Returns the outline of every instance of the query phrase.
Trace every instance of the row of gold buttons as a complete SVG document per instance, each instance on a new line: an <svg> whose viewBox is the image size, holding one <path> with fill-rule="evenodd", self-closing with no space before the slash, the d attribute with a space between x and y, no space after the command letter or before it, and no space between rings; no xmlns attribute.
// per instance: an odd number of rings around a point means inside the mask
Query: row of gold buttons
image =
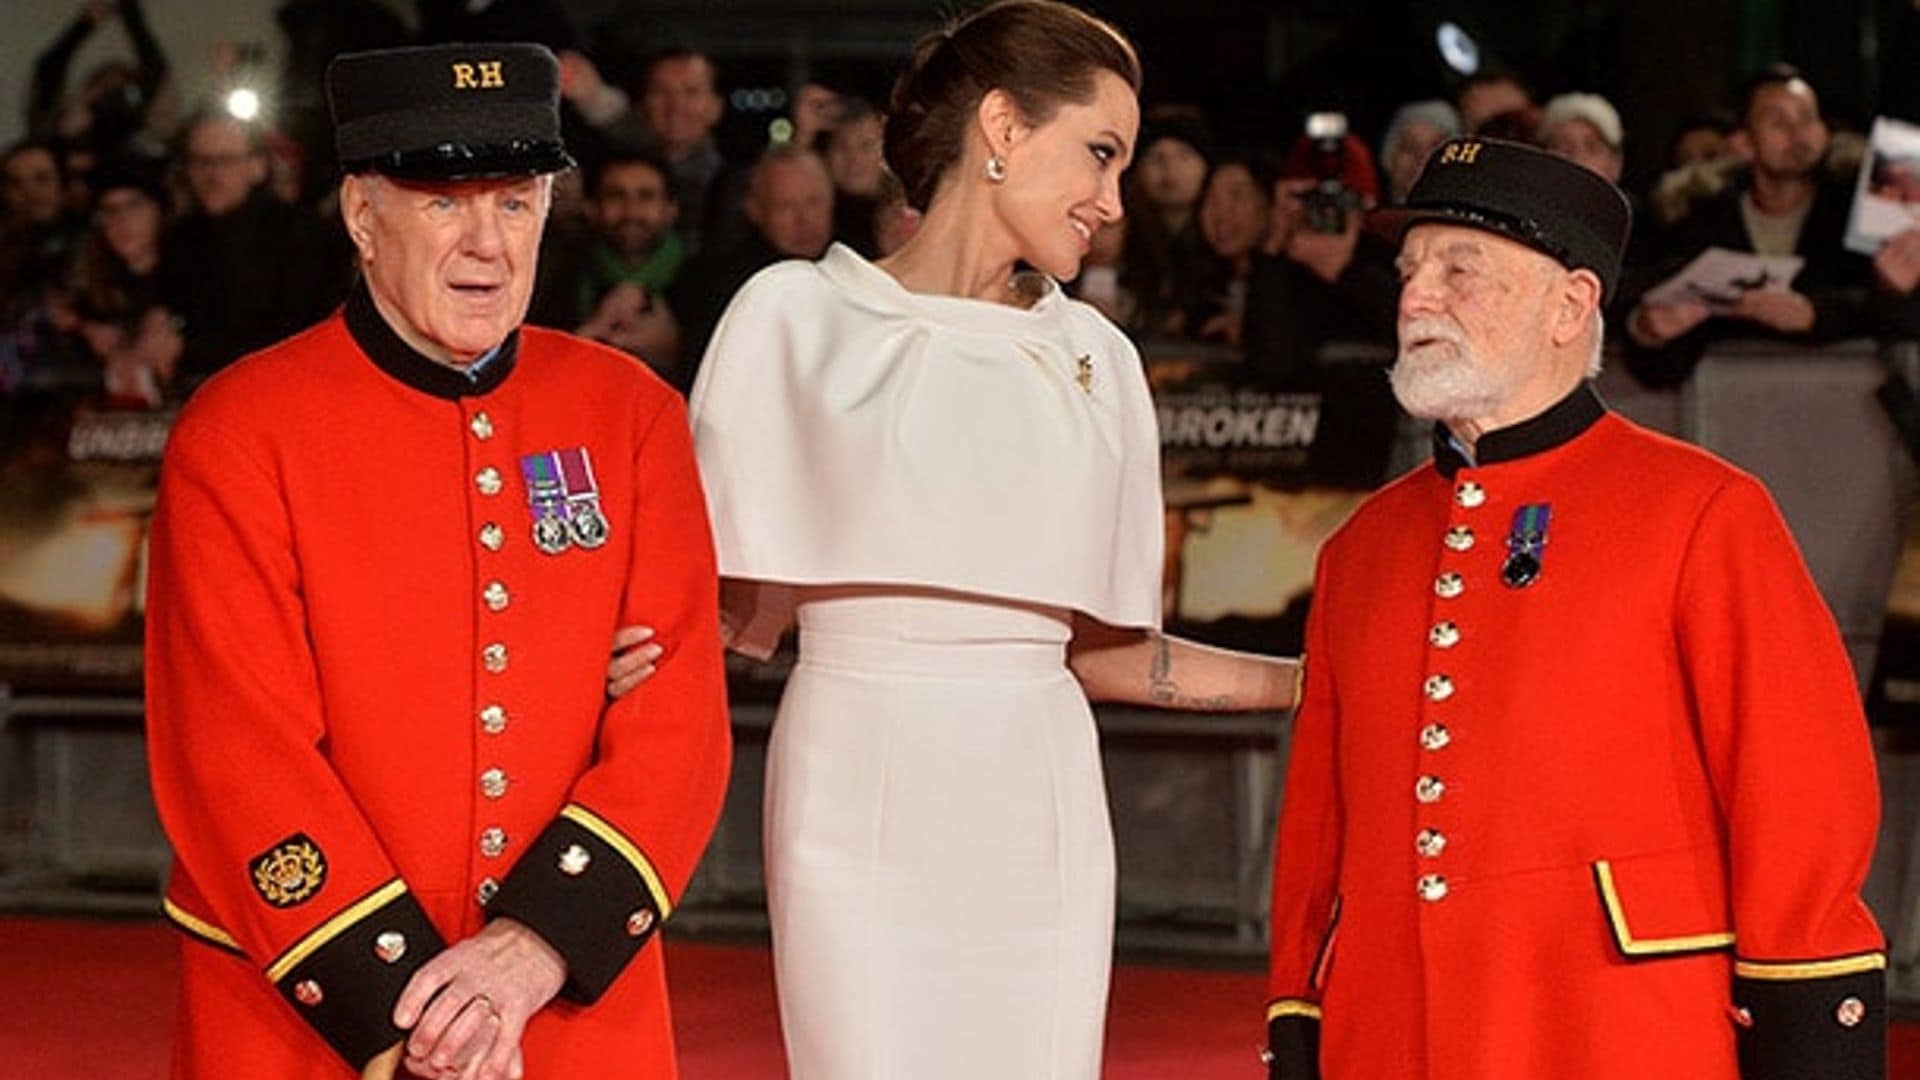
<svg viewBox="0 0 1920 1080"><path fill-rule="evenodd" d="M496 859L504 855L509 845L508 833L500 825L488 825L481 830L476 844L483 858ZM512 599L506 583L495 578L489 580L479 594L487 611L497 614L506 610ZM481 649L481 664L486 673L498 675L505 673L511 659L505 642L494 641ZM507 793L509 783L506 771L496 766L481 772L479 779L480 792L489 800L498 800ZM498 735L505 731L509 719L503 706L492 702L481 709L478 717L482 731L488 735ZM483 498L498 496L505 486L500 470L488 464L475 474L475 488ZM505 531L496 521L488 520L479 529L478 541L486 551L497 553L505 546ZM475 439L485 443L494 437L495 427L486 411L476 411L468 423ZM484 907L498 891L498 881L488 875L477 885L476 900Z"/></svg>
<svg viewBox="0 0 1920 1080"><path fill-rule="evenodd" d="M1413 841L1417 853L1422 859L1439 859L1450 840L1438 827L1422 826ZM1440 618L1428 629L1429 645L1438 650L1451 650L1460 643L1462 635L1457 622ZM1414 794L1418 803L1428 806L1440 803L1446 795L1445 779L1434 773L1425 773L1416 781ZM1442 671L1427 676L1422 690L1429 703L1438 704L1453 698L1457 688L1452 678ZM1423 727L1418 736L1422 751L1436 754L1451 744L1452 734L1444 724L1434 720ZM1446 877L1438 873L1424 873L1417 879L1416 892L1423 901L1433 903L1444 899L1450 890ZM1440 600L1455 600L1464 594L1467 584L1463 574L1448 570L1437 575L1432 589ZM1471 526L1457 524L1449 527L1441 540L1446 550L1463 554L1473 548L1477 539ZM1460 507L1471 510L1486 504L1486 490L1471 480L1457 486L1453 497Z"/></svg>

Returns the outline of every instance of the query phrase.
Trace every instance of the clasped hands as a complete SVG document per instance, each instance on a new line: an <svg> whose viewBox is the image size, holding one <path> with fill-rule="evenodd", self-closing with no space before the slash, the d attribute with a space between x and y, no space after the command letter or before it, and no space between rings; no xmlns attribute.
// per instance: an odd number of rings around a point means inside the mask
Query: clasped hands
<svg viewBox="0 0 1920 1080"><path fill-rule="evenodd" d="M394 1025L410 1032L408 1038L375 1058L363 1072L363 1080L387 1080L403 1069L413 1076L446 1080L517 1080L525 1074L520 1044L526 1025L535 1014L556 996L565 981L565 961L532 929L510 918L493 919L481 932L442 951L416 972L394 1006Z"/></svg>

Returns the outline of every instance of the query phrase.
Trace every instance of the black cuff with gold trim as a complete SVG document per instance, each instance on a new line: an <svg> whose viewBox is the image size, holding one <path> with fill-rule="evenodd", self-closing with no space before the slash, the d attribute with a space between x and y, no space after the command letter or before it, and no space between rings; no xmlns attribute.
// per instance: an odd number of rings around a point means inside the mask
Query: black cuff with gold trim
<svg viewBox="0 0 1920 1080"><path fill-rule="evenodd" d="M1885 1080L1887 1019L1884 973L1882 967L1801 978L1781 975L1796 968L1819 969L1828 965L1778 965L1743 963L1738 964L1733 987L1734 1004L1741 1010L1738 1049L1741 1077L1745 1080L1794 1080L1816 1076L1826 1080Z"/></svg>
<svg viewBox="0 0 1920 1080"><path fill-rule="evenodd" d="M567 966L567 979L560 996L581 1004L591 1004L599 998L658 930L670 910L666 894L650 862L631 841L598 816L578 805L571 805L534 840L486 907L488 918L511 917L534 930L561 955Z"/></svg>
<svg viewBox="0 0 1920 1080"><path fill-rule="evenodd" d="M294 945L267 969L267 976L301 1016L355 1069L363 1068L372 1057L405 1038L406 1032L392 1024L392 1009L416 970L446 946L415 898L396 879L349 907Z"/></svg>
<svg viewBox="0 0 1920 1080"><path fill-rule="evenodd" d="M1271 1016L1268 1022L1268 1080L1320 1080L1319 1047L1321 1022L1316 1012L1291 1012Z"/></svg>

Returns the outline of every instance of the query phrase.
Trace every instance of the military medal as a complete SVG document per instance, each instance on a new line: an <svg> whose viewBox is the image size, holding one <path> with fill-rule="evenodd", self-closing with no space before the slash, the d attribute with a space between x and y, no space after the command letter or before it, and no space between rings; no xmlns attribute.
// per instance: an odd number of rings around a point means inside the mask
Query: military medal
<svg viewBox="0 0 1920 1080"><path fill-rule="evenodd" d="M599 505L599 495L588 451L583 446L555 452L566 499L568 529L574 543L584 549L594 549L603 545L608 538L610 526Z"/></svg>
<svg viewBox="0 0 1920 1080"><path fill-rule="evenodd" d="M588 550L604 546L610 534L610 525L600 506L600 497L589 453L583 446L528 455L519 459L526 488L535 546L548 555L558 555L573 546Z"/></svg>
<svg viewBox="0 0 1920 1080"><path fill-rule="evenodd" d="M1502 567L1501 575L1504 583L1511 588L1525 588L1538 579L1542 569L1542 560L1547 539L1551 509L1549 504L1526 504L1516 511L1506 543L1508 555Z"/></svg>
<svg viewBox="0 0 1920 1080"><path fill-rule="evenodd" d="M535 546L546 555L558 555L572 543L566 518L569 511L564 484L554 454L549 452L523 456L520 460L522 476L526 485L529 508L533 518L532 535Z"/></svg>

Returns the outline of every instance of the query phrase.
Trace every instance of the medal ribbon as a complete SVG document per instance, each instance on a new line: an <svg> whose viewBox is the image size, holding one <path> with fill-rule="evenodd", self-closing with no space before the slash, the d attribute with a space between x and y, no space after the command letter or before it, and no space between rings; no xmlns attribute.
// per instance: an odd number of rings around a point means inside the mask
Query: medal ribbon
<svg viewBox="0 0 1920 1080"><path fill-rule="evenodd" d="M543 517L555 517L565 520L569 515L569 507L563 473L557 460L561 454L556 452L525 455L520 460L521 471L528 491L529 511L536 522Z"/></svg>
<svg viewBox="0 0 1920 1080"><path fill-rule="evenodd" d="M576 503L596 504L598 496L597 486L587 450L583 446L554 452L553 456L557 462L561 492L569 506Z"/></svg>
<svg viewBox="0 0 1920 1080"><path fill-rule="evenodd" d="M1551 511L1550 504L1528 504L1519 508L1516 512L1507 542L1508 551L1513 554L1526 554L1538 559L1547 541L1547 534Z"/></svg>

